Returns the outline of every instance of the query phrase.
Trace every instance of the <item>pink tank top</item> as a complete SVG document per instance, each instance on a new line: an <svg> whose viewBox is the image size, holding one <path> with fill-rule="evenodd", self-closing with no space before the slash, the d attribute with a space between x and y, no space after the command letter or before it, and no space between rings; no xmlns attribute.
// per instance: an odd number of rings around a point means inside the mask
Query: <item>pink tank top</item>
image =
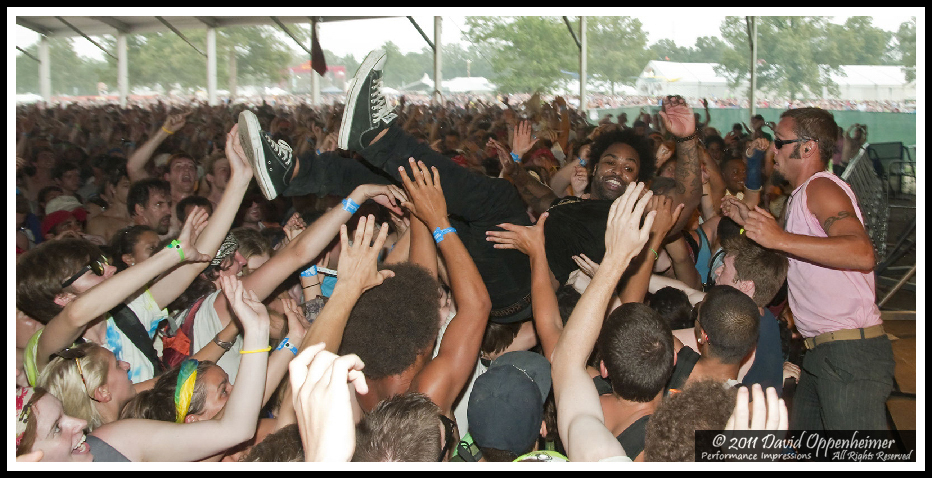
<svg viewBox="0 0 932 478"><path fill-rule="evenodd" d="M874 272L865 273L858 271L827 268L789 255L788 284L788 299L798 331L806 338L837 330L865 328L881 323L879 308L876 303ZM786 231L795 234L822 237L828 237L815 215L808 209L806 189L812 179L822 177L832 180L842 188L852 201L858 219L863 223L863 217L853 192L845 182L831 173L820 172L815 174L793 192L786 211Z"/></svg>

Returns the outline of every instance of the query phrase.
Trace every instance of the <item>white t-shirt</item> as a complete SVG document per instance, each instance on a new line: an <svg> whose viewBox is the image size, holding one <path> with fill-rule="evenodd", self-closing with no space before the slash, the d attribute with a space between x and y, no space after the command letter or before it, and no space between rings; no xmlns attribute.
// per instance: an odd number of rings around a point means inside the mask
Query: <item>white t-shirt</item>
<svg viewBox="0 0 932 478"><path fill-rule="evenodd" d="M224 328L214 308L214 304L221 291L219 290L208 295L201 304L196 314L192 330L192 350L196 352L211 342L216 335ZM230 384L234 383L238 370L243 343L241 335L237 335L230 350L224 353L217 363L228 375Z"/></svg>
<svg viewBox="0 0 932 478"><path fill-rule="evenodd" d="M153 365L149 360L117 326L113 318L108 316L105 341L102 345L113 353L117 359L129 363L130 367L128 374L131 381L137 383L151 379L156 375ZM125 303L134 313L147 332L150 338L154 338L159 324L164 319L169 318L166 310L160 309L148 289Z"/></svg>

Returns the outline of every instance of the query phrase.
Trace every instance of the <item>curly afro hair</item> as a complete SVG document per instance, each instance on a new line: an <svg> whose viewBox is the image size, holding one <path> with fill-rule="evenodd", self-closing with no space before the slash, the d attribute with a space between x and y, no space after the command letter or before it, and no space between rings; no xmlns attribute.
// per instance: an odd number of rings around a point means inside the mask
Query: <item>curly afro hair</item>
<svg viewBox="0 0 932 478"><path fill-rule="evenodd" d="M637 152L639 160L638 182L648 182L654 177L655 171L655 162L652 144L649 139L639 135L632 129L626 130L617 130L607 131L597 136L591 146L589 156L592 167L590 174L601 157L610 146L617 143L623 143L629 145Z"/></svg>
<svg viewBox="0 0 932 478"><path fill-rule="evenodd" d="M439 282L425 269L414 264L404 263L384 267L394 272L395 276L384 280L382 284L363 293L352 310L346 325L340 349L340 355L351 353L358 355L365 364L365 374L374 380L401 373L415 363L417 355L431 347L439 334Z"/></svg>

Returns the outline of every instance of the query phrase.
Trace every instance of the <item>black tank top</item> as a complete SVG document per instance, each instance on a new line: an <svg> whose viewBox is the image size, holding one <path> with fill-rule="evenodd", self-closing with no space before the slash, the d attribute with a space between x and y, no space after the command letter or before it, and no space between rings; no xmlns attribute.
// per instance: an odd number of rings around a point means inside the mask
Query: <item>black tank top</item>
<svg viewBox="0 0 932 478"><path fill-rule="evenodd" d="M685 384L695 365L701 356L688 346L683 346L677 354L676 363L672 374L664 393L665 397L673 393L677 393Z"/></svg>

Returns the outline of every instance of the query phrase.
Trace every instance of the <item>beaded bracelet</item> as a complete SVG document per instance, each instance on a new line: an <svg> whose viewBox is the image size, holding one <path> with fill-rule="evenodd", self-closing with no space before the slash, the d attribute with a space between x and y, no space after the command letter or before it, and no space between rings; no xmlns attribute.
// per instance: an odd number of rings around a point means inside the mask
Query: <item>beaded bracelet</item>
<svg viewBox="0 0 932 478"><path fill-rule="evenodd" d="M438 245L443 239L446 234L451 232L456 233L456 229L452 227L447 227L449 228L442 229L438 227L434 231L432 235L435 241Z"/></svg>
<svg viewBox="0 0 932 478"><path fill-rule="evenodd" d="M675 138L675 142L680 143L684 142L689 141L698 137L699 136L699 132L697 129L694 133L686 137L680 138Z"/></svg>
<svg viewBox="0 0 932 478"><path fill-rule="evenodd" d="M342 202L342 209L354 215L358 209L359 209L360 205L356 203L350 198L345 198Z"/></svg>

